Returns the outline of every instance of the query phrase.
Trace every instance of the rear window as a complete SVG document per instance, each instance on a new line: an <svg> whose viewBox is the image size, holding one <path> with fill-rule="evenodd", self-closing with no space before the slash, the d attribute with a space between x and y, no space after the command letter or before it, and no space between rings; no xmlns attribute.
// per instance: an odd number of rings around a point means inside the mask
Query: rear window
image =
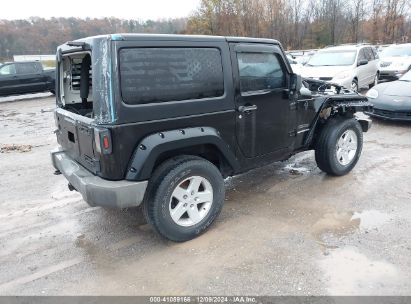
<svg viewBox="0 0 411 304"><path fill-rule="evenodd" d="M131 104L142 104L162 102L188 100L218 97L222 96L224 92L223 71L220 50L215 48L129 48L120 50L120 71L121 91L124 102Z"/></svg>

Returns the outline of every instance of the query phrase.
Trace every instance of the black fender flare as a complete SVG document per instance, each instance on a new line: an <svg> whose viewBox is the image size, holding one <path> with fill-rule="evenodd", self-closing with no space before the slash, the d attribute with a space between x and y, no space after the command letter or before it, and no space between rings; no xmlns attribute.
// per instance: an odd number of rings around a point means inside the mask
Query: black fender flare
<svg viewBox="0 0 411 304"><path fill-rule="evenodd" d="M129 164L126 176L126 180L139 181L149 179L156 163L157 159L165 152L171 152L178 149L187 148L200 145L211 145L217 148L234 171L238 171L240 167L239 163L235 155L225 141L220 137L219 133L216 129L209 127L196 127L160 132L149 135L142 140L137 147Z"/></svg>
<svg viewBox="0 0 411 304"><path fill-rule="evenodd" d="M373 104L369 102L367 97L356 94L347 95L340 95L331 96L323 101L323 103L318 106L317 110L317 114L315 118L311 127L310 131L305 139L304 144L305 147L309 147L313 144L314 135L320 124L321 116L321 112L325 109L330 108L331 110L330 116L334 116L337 114L344 115L345 113L370 112L373 108ZM367 132L371 125L371 120L365 119L358 119L364 132Z"/></svg>

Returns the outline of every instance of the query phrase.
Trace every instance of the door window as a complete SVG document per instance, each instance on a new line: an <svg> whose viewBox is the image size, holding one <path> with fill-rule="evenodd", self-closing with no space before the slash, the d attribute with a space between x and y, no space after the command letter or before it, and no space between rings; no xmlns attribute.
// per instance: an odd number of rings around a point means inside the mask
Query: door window
<svg viewBox="0 0 411 304"><path fill-rule="evenodd" d="M23 64L19 64L17 68L19 74L33 74L38 73L37 69L35 64L27 63L21 63Z"/></svg>
<svg viewBox="0 0 411 304"><path fill-rule="evenodd" d="M358 61L358 63L362 60L367 60L364 50L365 49L361 49L359 52L357 63Z"/></svg>
<svg viewBox="0 0 411 304"><path fill-rule="evenodd" d="M16 72L15 65L13 64L8 64L10 65L6 65L0 68L0 75L12 75L16 74Z"/></svg>
<svg viewBox="0 0 411 304"><path fill-rule="evenodd" d="M240 80L240 86L242 95L257 93L285 87L285 74L277 54L271 53L243 52L237 54Z"/></svg>
<svg viewBox="0 0 411 304"><path fill-rule="evenodd" d="M369 61L373 61L374 59L374 55L372 49L368 47L368 48L363 49L365 50L365 55L367 60Z"/></svg>

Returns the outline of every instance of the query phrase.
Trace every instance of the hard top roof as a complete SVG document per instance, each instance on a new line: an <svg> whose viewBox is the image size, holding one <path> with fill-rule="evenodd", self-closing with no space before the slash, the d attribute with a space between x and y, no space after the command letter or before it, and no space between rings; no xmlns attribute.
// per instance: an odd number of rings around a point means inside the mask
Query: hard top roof
<svg viewBox="0 0 411 304"><path fill-rule="evenodd" d="M163 34L139 34L121 33L117 33L119 34L104 35L88 37L77 40L78 41L87 41L97 39L109 39L115 41L125 41L148 40L177 41L202 41L219 42L224 41L231 42L254 43L261 43L280 44L277 40L273 39L263 38L239 37L212 36L202 35L185 35Z"/></svg>

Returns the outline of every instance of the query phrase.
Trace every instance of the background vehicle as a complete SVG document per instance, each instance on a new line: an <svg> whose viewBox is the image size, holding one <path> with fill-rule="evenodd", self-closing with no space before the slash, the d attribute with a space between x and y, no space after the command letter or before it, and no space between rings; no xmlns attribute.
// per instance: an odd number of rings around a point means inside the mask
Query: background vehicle
<svg viewBox="0 0 411 304"><path fill-rule="evenodd" d="M375 106L372 112L368 113L373 116L390 120L411 120L411 71L409 71L398 80L397 81L384 83L379 84L367 92L367 96Z"/></svg>
<svg viewBox="0 0 411 304"><path fill-rule="evenodd" d="M406 44L399 44L391 45L383 49L383 50L380 54L380 80L387 80L389 81L398 79L408 71L411 70L411 43Z"/></svg>
<svg viewBox="0 0 411 304"><path fill-rule="evenodd" d="M301 70L301 76L309 78L323 80L338 84L356 91L360 88L367 88L375 85L378 81L379 74L378 57L376 50L372 47L367 45L343 45L345 46L330 47L320 50L310 58Z"/></svg>
<svg viewBox="0 0 411 304"><path fill-rule="evenodd" d="M55 70L53 69L44 70L42 64L36 61L31 62L18 62L6 63L0 66L0 96L5 96L29 93L43 92L48 91L55 93Z"/></svg>
<svg viewBox="0 0 411 304"><path fill-rule="evenodd" d="M60 147L51 153L54 167L66 177L72 189L78 190L89 204L122 208L143 205L145 217L161 235L175 241L184 241L194 238L208 228L220 212L224 199L224 178L279 160L283 160L300 151L315 149L317 165L324 171L333 175L345 175L357 164L362 148L362 132L369 130L368 120L357 120L353 115L356 111L371 110L367 97L316 81L301 81L301 77L293 74L279 41L268 39L198 36L120 34L94 37L64 44L57 49L57 84L56 135Z"/></svg>

